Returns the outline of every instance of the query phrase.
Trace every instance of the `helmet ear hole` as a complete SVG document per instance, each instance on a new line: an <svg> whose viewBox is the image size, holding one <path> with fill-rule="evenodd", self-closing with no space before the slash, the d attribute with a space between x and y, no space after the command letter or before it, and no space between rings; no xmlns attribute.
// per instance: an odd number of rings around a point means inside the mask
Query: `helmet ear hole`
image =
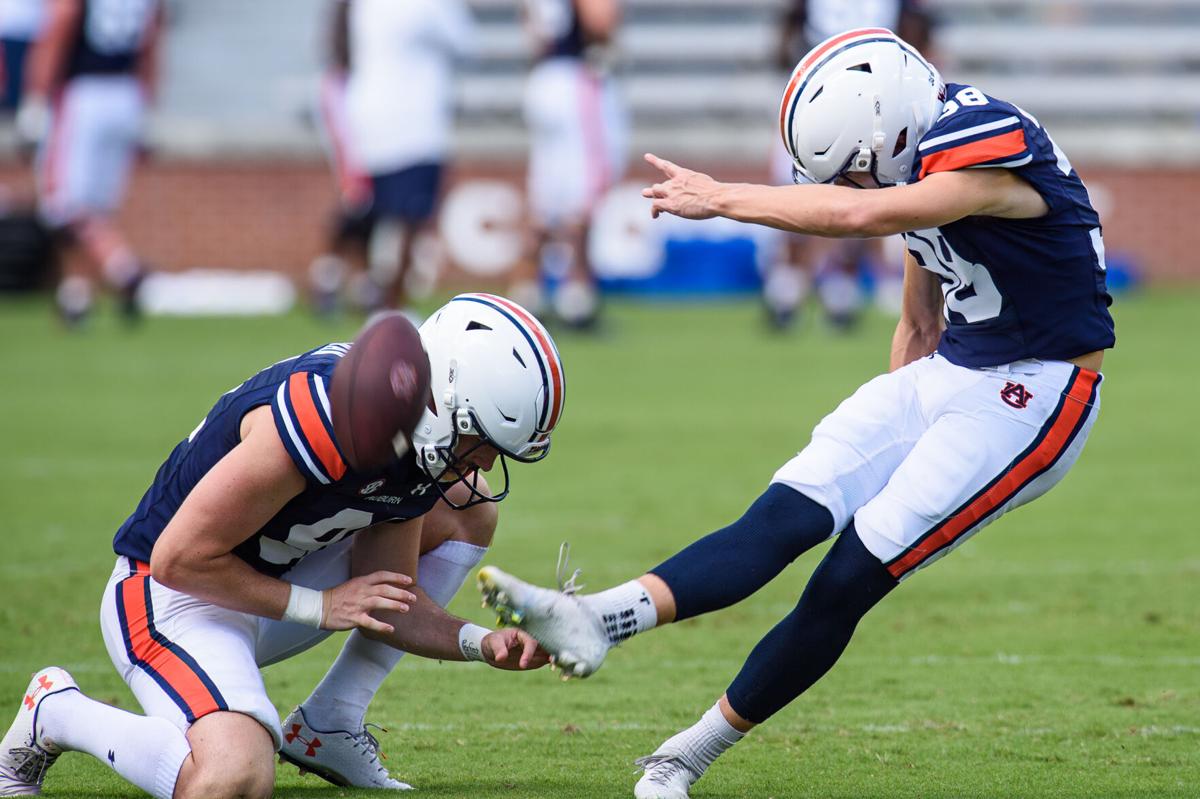
<svg viewBox="0 0 1200 799"><path fill-rule="evenodd" d="M916 146L942 111L944 86L936 69L892 32L881 28L865 28L842 32L816 45L801 59L785 89L780 108L780 130L792 158L815 183L830 183L847 172L870 172L880 187L903 182L909 177Z"/></svg>

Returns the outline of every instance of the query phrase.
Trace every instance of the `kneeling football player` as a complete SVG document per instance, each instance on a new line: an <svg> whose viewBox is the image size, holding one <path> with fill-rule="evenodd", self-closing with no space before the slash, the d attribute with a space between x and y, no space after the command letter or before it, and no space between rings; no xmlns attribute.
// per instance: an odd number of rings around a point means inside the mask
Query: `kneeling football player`
<svg viewBox="0 0 1200 799"><path fill-rule="evenodd" d="M101 601L102 630L110 656L147 715L141 716L89 699L61 667L35 673L16 720L0 745L0 795L38 793L46 770L63 751L86 751L156 798L270 797L274 788L274 752L338 784L397 789L409 787L389 776L363 720L367 704L405 652L441 660L479 660L502 670L544 666L546 655L525 632L479 628L442 610L488 547L496 524L496 503L508 493L508 459L533 462L545 456L564 404L563 368L552 341L541 324L517 304L489 294L458 295L411 334L413 351L428 353L428 381L401 365L369 382L366 355L370 325L353 345L330 344L266 368L220 398L204 420L172 452L137 508L115 536L116 565ZM282 725L258 669L312 647L335 630L351 631L335 663L311 696ZM416 426L411 437L387 431L380 466L357 468L379 441L362 438L371 420L343 421L352 409L378 409L408 393ZM480 476L498 460L505 484L496 491ZM354 365L347 391L338 392L341 362Z"/></svg>
<svg viewBox="0 0 1200 799"><path fill-rule="evenodd" d="M917 51L886 29L851 30L817 45L796 67L782 101L781 128L801 185L784 187L726 184L650 155L646 157L667 179L643 191L653 212L699 219L718 215L806 234L834 237L869 237L904 233L907 247L903 311L892 342L891 372L869 381L816 426L809 446L778 470L770 486L739 520L690 546L635 581L583 598L531 586L490 567L480 571L481 586L492 604L537 637L568 675L585 676L598 668L610 646L645 629L717 610L747 598L809 548L840 535L811 577L795 609L759 642L728 689L694 726L674 736L638 764L646 771L634 788L637 799L683 799L717 756L808 689L838 661L860 619L903 580L944 555L1004 513L1039 497L1057 484L1078 458L1098 413L1102 354L1116 342L1106 286L1100 222L1077 173L1037 120L1013 104L990 97L975 87L945 82Z"/></svg>

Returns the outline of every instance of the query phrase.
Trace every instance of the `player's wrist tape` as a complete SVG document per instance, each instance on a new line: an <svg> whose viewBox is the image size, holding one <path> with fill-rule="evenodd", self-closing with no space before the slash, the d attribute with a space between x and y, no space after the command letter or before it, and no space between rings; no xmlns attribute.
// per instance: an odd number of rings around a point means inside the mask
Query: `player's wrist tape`
<svg viewBox="0 0 1200 799"><path fill-rule="evenodd" d="M466 623L459 629L459 644L460 650L467 661L485 661L482 646L483 639L493 631L484 627L470 623Z"/></svg>
<svg viewBox="0 0 1200 799"><path fill-rule="evenodd" d="M323 620L324 612L324 592L309 588L292 584L288 603L282 618L283 621L293 622L320 629Z"/></svg>

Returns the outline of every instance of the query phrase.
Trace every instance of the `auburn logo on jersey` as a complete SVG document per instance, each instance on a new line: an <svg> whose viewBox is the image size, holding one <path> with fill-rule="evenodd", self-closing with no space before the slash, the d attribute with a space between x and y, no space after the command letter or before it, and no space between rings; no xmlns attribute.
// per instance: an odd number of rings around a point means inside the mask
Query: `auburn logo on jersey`
<svg viewBox="0 0 1200 799"><path fill-rule="evenodd" d="M1007 404L1015 408L1020 409L1025 409L1034 395L1025 388L1023 384L1007 381L1004 387L1000 392L1001 399Z"/></svg>

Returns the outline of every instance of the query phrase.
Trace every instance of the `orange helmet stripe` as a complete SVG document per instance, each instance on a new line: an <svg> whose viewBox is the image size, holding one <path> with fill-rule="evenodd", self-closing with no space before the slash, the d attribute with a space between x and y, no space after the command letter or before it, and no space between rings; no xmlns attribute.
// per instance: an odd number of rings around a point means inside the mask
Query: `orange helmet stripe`
<svg viewBox="0 0 1200 799"><path fill-rule="evenodd" d="M787 141L786 126L787 112L792 101L793 95L810 69L821 57L840 44L852 39L868 35L879 35L896 36L893 32L885 28L865 28L852 30L831 38L808 54L801 62L794 72L785 90L780 109L780 132L790 153L793 146Z"/></svg>

